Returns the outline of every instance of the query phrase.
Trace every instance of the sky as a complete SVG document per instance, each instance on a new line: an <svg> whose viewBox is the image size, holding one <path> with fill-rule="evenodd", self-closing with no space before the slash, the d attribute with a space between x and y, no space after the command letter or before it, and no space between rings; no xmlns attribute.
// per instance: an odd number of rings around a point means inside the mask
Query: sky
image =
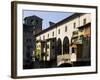
<svg viewBox="0 0 100 80"><path fill-rule="evenodd" d="M49 23L50 21L56 23L71 15L74 13L68 12L62 12L48 11L41 11L27 10L23 10L23 19L26 17L30 16L35 15L43 19L42 29L45 29L49 27Z"/></svg>

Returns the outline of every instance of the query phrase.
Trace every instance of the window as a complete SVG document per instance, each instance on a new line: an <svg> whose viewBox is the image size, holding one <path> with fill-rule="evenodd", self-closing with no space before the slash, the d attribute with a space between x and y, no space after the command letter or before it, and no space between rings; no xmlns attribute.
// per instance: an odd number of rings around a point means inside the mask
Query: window
<svg viewBox="0 0 100 80"><path fill-rule="evenodd" d="M45 36L43 36L43 40L45 40Z"/></svg>
<svg viewBox="0 0 100 80"><path fill-rule="evenodd" d="M54 46L52 46L52 49L54 49Z"/></svg>
<svg viewBox="0 0 100 80"><path fill-rule="evenodd" d="M31 20L31 24L34 25L36 24L36 21L35 20Z"/></svg>
<svg viewBox="0 0 100 80"><path fill-rule="evenodd" d="M60 28L58 31L58 34L60 34Z"/></svg>
<svg viewBox="0 0 100 80"><path fill-rule="evenodd" d="M35 31L31 31L33 32L33 35L35 35Z"/></svg>
<svg viewBox="0 0 100 80"><path fill-rule="evenodd" d="M38 20L36 20L37 25L38 24Z"/></svg>
<svg viewBox="0 0 100 80"><path fill-rule="evenodd" d="M72 51L72 53L75 53L75 48L73 46Z"/></svg>
<svg viewBox="0 0 100 80"><path fill-rule="evenodd" d="M84 36L82 35L80 35L80 40L83 40L84 38Z"/></svg>
<svg viewBox="0 0 100 80"><path fill-rule="evenodd" d="M54 36L54 30L52 33L52 36Z"/></svg>
<svg viewBox="0 0 100 80"><path fill-rule="evenodd" d="M27 59L28 58L31 56L30 53L31 52L26 52Z"/></svg>
<svg viewBox="0 0 100 80"><path fill-rule="evenodd" d="M33 30L35 30L35 28L37 27L33 26Z"/></svg>
<svg viewBox="0 0 100 80"><path fill-rule="evenodd" d="M31 47L29 46L27 46L27 50L30 50Z"/></svg>
<svg viewBox="0 0 100 80"><path fill-rule="evenodd" d="M42 45L38 45L39 49L41 46Z"/></svg>
<svg viewBox="0 0 100 80"><path fill-rule="evenodd" d="M31 39L26 39L26 42L31 42Z"/></svg>
<svg viewBox="0 0 100 80"><path fill-rule="evenodd" d="M46 56L49 56L49 51L47 51Z"/></svg>
<svg viewBox="0 0 100 80"><path fill-rule="evenodd" d="M28 39L26 39L26 42L28 42Z"/></svg>
<svg viewBox="0 0 100 80"><path fill-rule="evenodd" d="M86 19L87 18L83 19L83 25L87 24L86 23Z"/></svg>
<svg viewBox="0 0 100 80"><path fill-rule="evenodd" d="M31 20L31 24L34 25L38 24L38 20Z"/></svg>
<svg viewBox="0 0 100 80"><path fill-rule="evenodd" d="M76 28L76 23L73 23L73 27Z"/></svg>
<svg viewBox="0 0 100 80"><path fill-rule="evenodd" d="M33 40L29 39L29 43L30 42Z"/></svg>
<svg viewBox="0 0 100 80"><path fill-rule="evenodd" d="M65 32L67 32L67 26L65 26Z"/></svg>
<svg viewBox="0 0 100 80"><path fill-rule="evenodd" d="M49 48L49 44L47 44L47 48Z"/></svg>
<svg viewBox="0 0 100 80"><path fill-rule="evenodd" d="M48 37L49 39L49 35L48 33Z"/></svg>
<svg viewBox="0 0 100 80"><path fill-rule="evenodd" d="M54 38L52 41L53 42L55 42Z"/></svg>

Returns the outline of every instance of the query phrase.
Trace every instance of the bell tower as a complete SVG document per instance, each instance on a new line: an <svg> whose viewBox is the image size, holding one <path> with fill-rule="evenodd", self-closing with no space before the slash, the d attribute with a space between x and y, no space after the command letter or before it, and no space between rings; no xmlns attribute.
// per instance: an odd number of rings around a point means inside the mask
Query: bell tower
<svg viewBox="0 0 100 80"><path fill-rule="evenodd" d="M23 31L23 69L29 69L34 68L33 64L34 66L33 58L32 60L33 56L33 51L35 50L36 40L35 35L41 32L42 30L42 19L40 17L33 15L34 16L29 16L24 18Z"/></svg>
<svg viewBox="0 0 100 80"><path fill-rule="evenodd" d="M36 34L37 34L42 31L42 23L43 19L35 15L27 17L24 19L24 23L27 25L29 25L33 26L33 32ZM36 32L34 32L34 31L35 31Z"/></svg>

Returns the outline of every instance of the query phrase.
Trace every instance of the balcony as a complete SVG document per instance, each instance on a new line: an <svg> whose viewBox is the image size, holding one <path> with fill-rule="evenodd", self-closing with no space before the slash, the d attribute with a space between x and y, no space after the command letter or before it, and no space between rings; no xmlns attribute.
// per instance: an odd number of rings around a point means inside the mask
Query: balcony
<svg viewBox="0 0 100 80"><path fill-rule="evenodd" d="M74 31L73 30L72 37L78 37L78 30Z"/></svg>
<svg viewBox="0 0 100 80"><path fill-rule="evenodd" d="M82 39L78 39L76 43L78 44L82 44L83 42L83 40Z"/></svg>
<svg viewBox="0 0 100 80"><path fill-rule="evenodd" d="M81 36L73 37L72 38L72 43L77 44L83 44L84 36L82 34Z"/></svg>

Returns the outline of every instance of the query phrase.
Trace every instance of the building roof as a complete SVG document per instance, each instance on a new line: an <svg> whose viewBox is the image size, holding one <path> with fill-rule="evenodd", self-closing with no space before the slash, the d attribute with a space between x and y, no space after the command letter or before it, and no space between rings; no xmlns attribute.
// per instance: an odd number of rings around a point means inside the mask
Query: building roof
<svg viewBox="0 0 100 80"><path fill-rule="evenodd" d="M78 27L78 29L83 29L85 27L90 27L91 23L88 23L82 26Z"/></svg>
<svg viewBox="0 0 100 80"><path fill-rule="evenodd" d="M74 13L74 14L62 20L57 23L56 23L53 25L43 30L39 33L34 36L37 36L46 32L57 27L62 24L66 22L69 22L71 20L81 16L82 15L86 13Z"/></svg>
<svg viewBox="0 0 100 80"><path fill-rule="evenodd" d="M26 17L25 16L24 20L31 18L37 18L43 20L43 19L35 15L30 16Z"/></svg>

